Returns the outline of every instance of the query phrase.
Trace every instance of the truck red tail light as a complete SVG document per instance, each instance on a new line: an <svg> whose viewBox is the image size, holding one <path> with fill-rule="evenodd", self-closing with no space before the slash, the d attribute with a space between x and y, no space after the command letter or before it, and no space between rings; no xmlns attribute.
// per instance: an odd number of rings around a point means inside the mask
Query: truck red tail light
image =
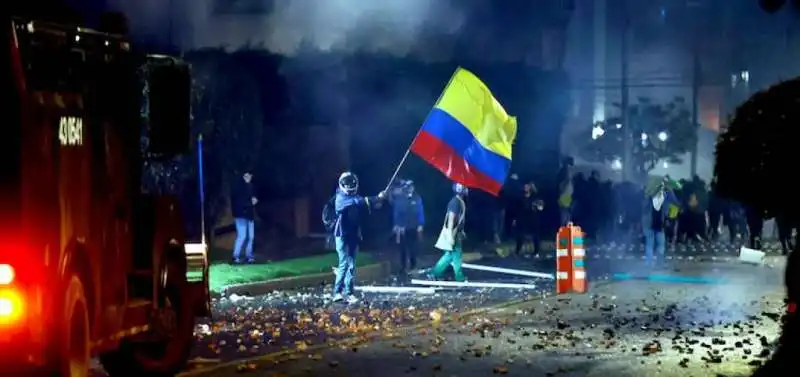
<svg viewBox="0 0 800 377"><path fill-rule="evenodd" d="M17 287L12 286L16 277L14 268L8 264L0 264L0 326L14 325L22 318L23 310L23 299Z"/></svg>
<svg viewBox="0 0 800 377"><path fill-rule="evenodd" d="M22 318L23 310L23 301L21 296L15 289L0 289L0 326L14 325Z"/></svg>
<svg viewBox="0 0 800 377"><path fill-rule="evenodd" d="M9 285L14 282L15 276L15 272L14 268L10 265L6 264L0 264L0 285Z"/></svg>

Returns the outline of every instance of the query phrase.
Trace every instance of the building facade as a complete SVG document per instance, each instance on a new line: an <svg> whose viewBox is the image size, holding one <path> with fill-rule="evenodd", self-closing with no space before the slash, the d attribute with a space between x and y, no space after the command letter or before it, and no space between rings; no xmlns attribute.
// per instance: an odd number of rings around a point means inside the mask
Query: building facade
<svg viewBox="0 0 800 377"><path fill-rule="evenodd" d="M788 10L784 14L768 15L759 9L758 0L663 0L659 1L583 0L576 2L576 10L568 32L566 67L572 79L572 114L562 138L562 149L575 154L586 141L576 139L595 123L620 114L615 105L621 102L622 92L626 89L631 105L641 97L660 103L681 96L690 106L696 101L698 123L697 174L707 179L713 174L713 154L716 137L737 105L748 98L750 94L777 81L800 73L800 65L794 64L798 42L794 32L797 26ZM692 174L691 157L687 154L680 165L659 164L652 174L669 174L674 177L688 178ZM582 161L619 178L608 166ZM622 51L622 39L627 38L627 52ZM627 60L627 71L623 74L623 59Z"/></svg>

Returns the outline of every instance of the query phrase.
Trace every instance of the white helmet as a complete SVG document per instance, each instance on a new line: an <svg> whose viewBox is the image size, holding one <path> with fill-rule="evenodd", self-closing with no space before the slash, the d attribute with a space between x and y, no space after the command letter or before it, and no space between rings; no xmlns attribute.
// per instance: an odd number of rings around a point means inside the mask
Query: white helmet
<svg viewBox="0 0 800 377"><path fill-rule="evenodd" d="M460 195L467 195L468 193L468 188L464 185L459 183L455 183L453 186L453 190L455 194Z"/></svg>
<svg viewBox="0 0 800 377"><path fill-rule="evenodd" d="M357 176L351 172L348 171L341 174L338 181L339 187L343 192L350 195L355 194L358 190L358 185L359 185Z"/></svg>

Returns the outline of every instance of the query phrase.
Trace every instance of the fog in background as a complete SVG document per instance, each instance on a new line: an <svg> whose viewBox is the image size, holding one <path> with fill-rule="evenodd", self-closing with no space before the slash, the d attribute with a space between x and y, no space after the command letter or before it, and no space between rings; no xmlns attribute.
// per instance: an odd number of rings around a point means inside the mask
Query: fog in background
<svg viewBox="0 0 800 377"><path fill-rule="evenodd" d="M425 43L425 40L436 41L438 36L458 33L465 20L464 9L471 1L391 0L374 1L352 0L295 0L289 1L273 0L238 1L230 0L142 0L134 2L123 0L109 0L109 6L128 15L133 30L149 39L162 38L168 34L174 44L183 49L194 49L208 47L225 47L231 49L247 46L262 47L281 54L294 55L304 43L322 51L379 51L401 56Z"/></svg>

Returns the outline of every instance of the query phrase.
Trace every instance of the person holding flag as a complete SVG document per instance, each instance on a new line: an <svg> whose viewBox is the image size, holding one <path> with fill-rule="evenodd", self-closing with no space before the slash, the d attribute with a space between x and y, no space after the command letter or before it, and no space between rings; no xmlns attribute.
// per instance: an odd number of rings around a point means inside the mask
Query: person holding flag
<svg viewBox="0 0 800 377"><path fill-rule="evenodd" d="M460 271L459 255L463 232L457 233L463 229L463 216L466 206L456 208L455 204L461 204L470 187L498 196L506 179L509 175L512 157L512 148L517 132L516 118L508 115L503 107L495 98L487 86L471 71L458 67L418 132L390 180L391 184L411 151L456 183L454 190L456 194L448 208L448 214L436 247L446 252L431 275L439 274L438 266L457 265L456 278L464 279Z"/></svg>
<svg viewBox="0 0 800 377"><path fill-rule="evenodd" d="M371 211L373 207L377 208L387 195L384 190L374 197L366 197L358 194L359 182L357 176L349 171L341 173L338 182L339 186L333 201L336 218L333 229L336 250L338 257L338 265L336 269L334 287L334 302L346 301L352 305L360 301L354 295L355 271L356 267L355 263L357 250L362 239L361 228L361 219L363 210Z"/></svg>

